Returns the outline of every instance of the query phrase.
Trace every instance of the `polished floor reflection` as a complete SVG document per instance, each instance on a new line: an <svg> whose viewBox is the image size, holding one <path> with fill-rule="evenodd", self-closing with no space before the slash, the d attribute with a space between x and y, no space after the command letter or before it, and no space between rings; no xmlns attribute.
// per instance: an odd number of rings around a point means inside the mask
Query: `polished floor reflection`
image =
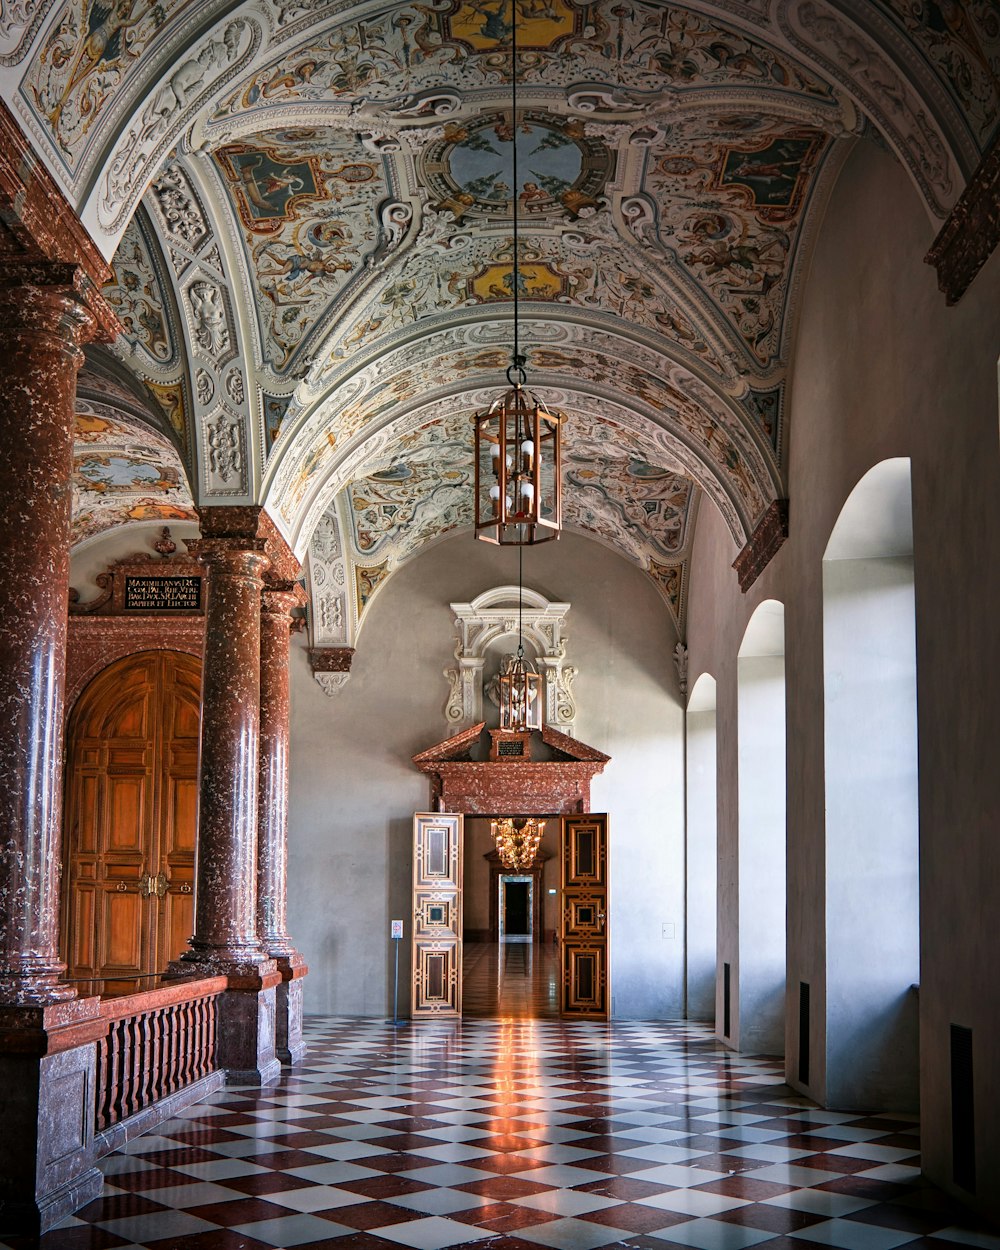
<svg viewBox="0 0 1000 1250"><path fill-rule="evenodd" d="M466 1016L557 1019L559 1014L559 971L558 948L555 944L539 944L528 941L510 940L499 943L465 943L463 957L463 1011Z"/></svg>
<svg viewBox="0 0 1000 1250"><path fill-rule="evenodd" d="M317 1017L309 1022L307 1062L272 1089L229 1088L104 1160L105 1194L41 1240L41 1250L277 1250L394 1250L477 1246L487 1250L590 1250L613 1246L644 1250L713 1250L841 1248L845 1250L893 1250L899 1246L1000 1250L1000 1238L980 1228L919 1179L918 1127L909 1117L826 1112L788 1090L775 1060L732 1055L702 1026L680 1023L575 1023L507 1017L394 1028L382 1021Z"/></svg>

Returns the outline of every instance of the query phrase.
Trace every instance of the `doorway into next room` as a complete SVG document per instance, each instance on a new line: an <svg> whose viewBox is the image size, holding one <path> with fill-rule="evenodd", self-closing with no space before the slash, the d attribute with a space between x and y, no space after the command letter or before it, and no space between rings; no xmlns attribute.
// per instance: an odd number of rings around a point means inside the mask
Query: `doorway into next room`
<svg viewBox="0 0 1000 1250"><path fill-rule="evenodd" d="M535 864L523 872L507 870L499 861L491 835L489 817L466 817L463 886L464 930L463 983L463 1014L482 1017L559 1018L559 949L555 940L559 923L559 817L548 818Z"/></svg>

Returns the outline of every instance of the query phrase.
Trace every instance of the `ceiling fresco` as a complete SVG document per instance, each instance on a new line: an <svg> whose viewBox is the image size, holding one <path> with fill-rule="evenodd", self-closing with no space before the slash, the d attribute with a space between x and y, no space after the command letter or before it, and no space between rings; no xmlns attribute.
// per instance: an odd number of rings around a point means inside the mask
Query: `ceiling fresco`
<svg viewBox="0 0 1000 1250"><path fill-rule="evenodd" d="M334 301L377 244L376 208L387 192L381 162L348 135L318 128L281 131L217 148L213 154L240 225L246 256L255 286L255 303L265 358L280 373L288 367L320 317Z"/></svg>
<svg viewBox="0 0 1000 1250"><path fill-rule="evenodd" d="M175 447L161 435L131 419L119 409L106 404L77 399L73 475L73 514L72 537L74 547L114 528L134 522L197 520L185 472Z"/></svg>
<svg viewBox="0 0 1000 1250"><path fill-rule="evenodd" d="M311 570L315 639L352 640L367 605L394 570L433 541L471 525L470 413L502 388L511 350L515 205L520 219L517 292L531 383L566 411L566 525L610 545L652 577L682 631L687 564L702 495L719 510L739 548L784 489L788 379L800 285L828 193L852 144L876 135L906 167L934 222L942 220L1000 125L1000 16L991 0L688 0L435 0L432 4L343 0L36 0L0 20L0 88L113 265L106 294L123 327L114 351L135 386L107 376L83 396L75 479L78 542L162 508L190 516L192 504L263 502ZM511 110L511 34L518 22L518 110Z"/></svg>

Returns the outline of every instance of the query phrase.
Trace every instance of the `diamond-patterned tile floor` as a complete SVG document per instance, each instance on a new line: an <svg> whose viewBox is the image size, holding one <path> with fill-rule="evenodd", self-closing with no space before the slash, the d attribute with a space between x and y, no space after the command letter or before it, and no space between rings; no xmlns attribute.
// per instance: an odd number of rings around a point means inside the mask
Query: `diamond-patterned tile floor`
<svg viewBox="0 0 1000 1250"><path fill-rule="evenodd" d="M898 1246L1000 1250L1000 1237L978 1227L918 1177L918 1125L906 1117L821 1111L782 1084L780 1065L769 1059L732 1055L698 1024L601 1024L518 1018L481 1019L400 1028L373 1020L314 1018L308 1023L309 1055L305 1064L269 1090L231 1087L104 1160L105 1194L37 1242L11 1238L0 1247L66 1250L149 1247L153 1250L330 1250L343 1247L427 1250L474 1246L486 1250L592 1250L606 1246L700 1250L788 1249L894 1250Z"/></svg>

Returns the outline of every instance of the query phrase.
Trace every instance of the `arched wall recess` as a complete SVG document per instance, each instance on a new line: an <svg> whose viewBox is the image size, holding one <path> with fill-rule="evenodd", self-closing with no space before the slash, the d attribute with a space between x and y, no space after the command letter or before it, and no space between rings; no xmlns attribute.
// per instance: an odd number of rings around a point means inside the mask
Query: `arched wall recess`
<svg viewBox="0 0 1000 1250"><path fill-rule="evenodd" d="M570 608L570 603L548 601L543 595L528 588L521 590L514 584L487 590L468 603L451 603L457 635L455 653L457 667L444 670L450 689L445 711L447 723L456 729L480 722L483 718L484 668L487 651L498 642L517 639L520 625L524 641L543 678L545 724L572 736L576 710L571 688L577 669L564 664L566 648L562 624Z"/></svg>

